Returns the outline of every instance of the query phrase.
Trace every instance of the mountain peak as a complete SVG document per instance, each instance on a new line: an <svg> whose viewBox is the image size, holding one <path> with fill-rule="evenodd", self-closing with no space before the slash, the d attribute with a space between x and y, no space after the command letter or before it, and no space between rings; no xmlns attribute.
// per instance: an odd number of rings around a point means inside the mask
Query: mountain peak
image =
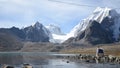
<svg viewBox="0 0 120 68"><path fill-rule="evenodd" d="M99 23L101 23L104 18L110 15L110 11L113 9L109 8L106 7L104 8L97 7L94 11L93 13L89 18L93 20L95 20Z"/></svg>
<svg viewBox="0 0 120 68"><path fill-rule="evenodd" d="M117 41L120 37L120 14L118 14L116 10L110 8L104 7L106 8L102 8L98 7L99 8L96 8L92 14L82 21L83 22L78 23L78 25L77 25L71 30L70 35L73 37L75 37L80 33L85 30L86 30L86 29L90 24L91 21L95 21L99 23L102 27L103 28L108 31L110 31L110 33L112 33L113 38Z"/></svg>
<svg viewBox="0 0 120 68"><path fill-rule="evenodd" d="M78 25L77 25L71 30L70 35L74 37L78 35L77 34L81 32L82 31L84 31L89 24L91 20L92 22L93 20L98 21L96 22L101 23L105 17L112 17L110 15L110 11L113 9L109 8L105 7L106 8L97 7L90 16L83 20L82 22L78 23ZM112 13L113 13L113 12L112 11Z"/></svg>
<svg viewBox="0 0 120 68"><path fill-rule="evenodd" d="M24 28L23 31L24 31L26 35L26 39L27 41L38 42L48 42L51 35L49 31L43 26L45 25L43 25L37 21L34 25Z"/></svg>
<svg viewBox="0 0 120 68"><path fill-rule="evenodd" d="M59 34L63 34L61 31L60 27L53 24L50 24L47 26L46 27L51 33L61 35Z"/></svg>
<svg viewBox="0 0 120 68"><path fill-rule="evenodd" d="M106 7L105 8L97 7L93 12L93 14L87 18L91 19L89 20L95 20L99 23L101 23L102 22L104 18L109 17L109 18L118 17L120 15L115 11L117 10Z"/></svg>
<svg viewBox="0 0 120 68"><path fill-rule="evenodd" d="M104 8L98 7L92 12L94 13L103 11L106 12L104 11L109 11L113 9L106 7Z"/></svg>
<svg viewBox="0 0 120 68"><path fill-rule="evenodd" d="M41 24L38 20L35 24Z"/></svg>
<svg viewBox="0 0 120 68"><path fill-rule="evenodd" d="M43 25L37 21L33 26L34 27L38 29L40 29Z"/></svg>

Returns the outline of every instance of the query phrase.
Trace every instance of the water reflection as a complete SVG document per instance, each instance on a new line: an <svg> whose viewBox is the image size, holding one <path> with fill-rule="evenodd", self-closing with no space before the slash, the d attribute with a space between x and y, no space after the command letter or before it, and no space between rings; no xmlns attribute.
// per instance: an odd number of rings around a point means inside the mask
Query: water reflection
<svg viewBox="0 0 120 68"><path fill-rule="evenodd" d="M70 61L64 58L64 56L68 56L69 55L73 56L76 54L64 54L48 53L32 53L26 52L18 53L15 52L11 53L0 53L0 64L6 64L15 66L15 68L21 68L24 63L28 63L32 65L33 67L34 68L102 68L100 67L105 68L118 68L120 67L119 63L118 65L102 64L98 64L92 63L94 64L79 63ZM69 63L66 62L69 61Z"/></svg>
<svg viewBox="0 0 120 68"><path fill-rule="evenodd" d="M5 52L4 53L0 53L0 64L5 64L16 65L25 64L23 63L37 64L43 65L44 64L48 64L48 58L52 57L51 56L51 55L43 53L19 53L15 52L11 53L7 52L9 53Z"/></svg>
<svg viewBox="0 0 120 68"><path fill-rule="evenodd" d="M22 64L26 63L37 64L41 65L48 64L48 61L51 59L55 58L59 58L63 55L60 54L60 56L56 54L52 53L39 53L35 52L37 53L31 52L24 52L20 53L18 52L14 52L8 53L10 52L6 53L8 52L1 52L0 55L0 64L16 64L14 65L18 64Z"/></svg>
<svg viewBox="0 0 120 68"><path fill-rule="evenodd" d="M23 62L23 56L19 53L20 54L14 53L0 53L0 64L15 64L16 65L24 63Z"/></svg>

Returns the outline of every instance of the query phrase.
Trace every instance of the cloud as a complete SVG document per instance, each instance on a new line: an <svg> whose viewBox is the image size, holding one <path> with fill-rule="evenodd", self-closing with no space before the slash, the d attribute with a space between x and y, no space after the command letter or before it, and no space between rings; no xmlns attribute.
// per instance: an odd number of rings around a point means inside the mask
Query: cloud
<svg viewBox="0 0 120 68"><path fill-rule="evenodd" d="M106 6L113 8L120 8L119 6L120 6L119 2L120 4L120 0L102 0L102 3Z"/></svg>
<svg viewBox="0 0 120 68"><path fill-rule="evenodd" d="M21 19L26 20L35 19L33 18L39 17L43 18L44 17L51 17L49 18L54 19L58 22L59 20L63 20L63 21L71 19L72 15L74 17L76 14L78 17L78 11L81 12L81 13L87 11L85 10L84 9L84 8L76 6L59 3L53 2L51 2L47 0L30 0L32 1L26 0L10 0L12 1L7 0L6 1L0 2L1 6L0 4L1 9L0 7L1 11L0 16L2 15L2 18L4 15L4 18L7 17L13 18L16 20L20 20L18 19L22 20ZM14 17L20 18L19 19L14 18Z"/></svg>
<svg viewBox="0 0 120 68"><path fill-rule="evenodd" d="M1 26L5 27L16 25L20 27L24 26L25 25L30 25L35 22L38 21L39 21L45 25L50 24L50 23L57 24L61 27L64 32L68 32L83 19L90 15L92 12L96 7L90 8L91 7L79 6L73 5L62 3L54 2L46 0L0 0L0 28ZM119 0L114 1L110 0L64 0L64 3L65 2L81 4L85 5L98 6L111 6L118 7L119 3L120 3ZM63 0L59 0L59 1L63 1ZM7 25L8 24L10 25ZM66 27L67 26L69 27Z"/></svg>

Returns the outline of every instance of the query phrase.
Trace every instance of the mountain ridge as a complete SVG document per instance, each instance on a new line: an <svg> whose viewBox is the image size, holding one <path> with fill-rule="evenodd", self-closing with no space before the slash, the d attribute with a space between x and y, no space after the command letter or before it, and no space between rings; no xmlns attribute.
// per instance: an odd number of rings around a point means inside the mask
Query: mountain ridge
<svg viewBox="0 0 120 68"><path fill-rule="evenodd" d="M99 23L101 29L104 29L107 33L108 31L109 35L114 43L115 42L116 42L120 40L120 22L119 24L120 18L120 14L117 13L114 9L106 8L101 8L99 7L93 11L93 13L77 25L69 32L71 33L65 34L61 31L60 27L53 25L51 25L45 26L38 22L37 22L33 25L26 27L22 29L16 28L17 27L10 28L10 31L7 32L9 32L16 36L17 37L24 41L39 42L45 42L60 43L64 43L65 40L69 40L69 38L74 37L74 38L78 38L81 34L82 33L86 31L88 32L88 26L90 26L90 23L94 21L97 21L95 22ZM88 33L84 36L86 36L90 33ZM7 29L9 30L9 28Z"/></svg>

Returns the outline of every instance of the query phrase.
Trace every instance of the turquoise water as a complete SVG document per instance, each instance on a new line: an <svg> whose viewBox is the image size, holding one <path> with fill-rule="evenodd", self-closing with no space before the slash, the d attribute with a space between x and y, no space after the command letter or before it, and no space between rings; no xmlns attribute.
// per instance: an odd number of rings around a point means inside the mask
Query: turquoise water
<svg viewBox="0 0 120 68"><path fill-rule="evenodd" d="M104 64L88 63L81 63L73 61L71 61L63 57L68 56L75 56L75 54L62 54L47 52L48 53L44 52L0 52L0 62L1 66L3 64L12 65L16 67L14 68L21 68L23 64L28 63L32 65L33 67L34 68L102 68L100 67L105 68L120 68L120 65L118 64ZM66 62L69 61L69 63Z"/></svg>

